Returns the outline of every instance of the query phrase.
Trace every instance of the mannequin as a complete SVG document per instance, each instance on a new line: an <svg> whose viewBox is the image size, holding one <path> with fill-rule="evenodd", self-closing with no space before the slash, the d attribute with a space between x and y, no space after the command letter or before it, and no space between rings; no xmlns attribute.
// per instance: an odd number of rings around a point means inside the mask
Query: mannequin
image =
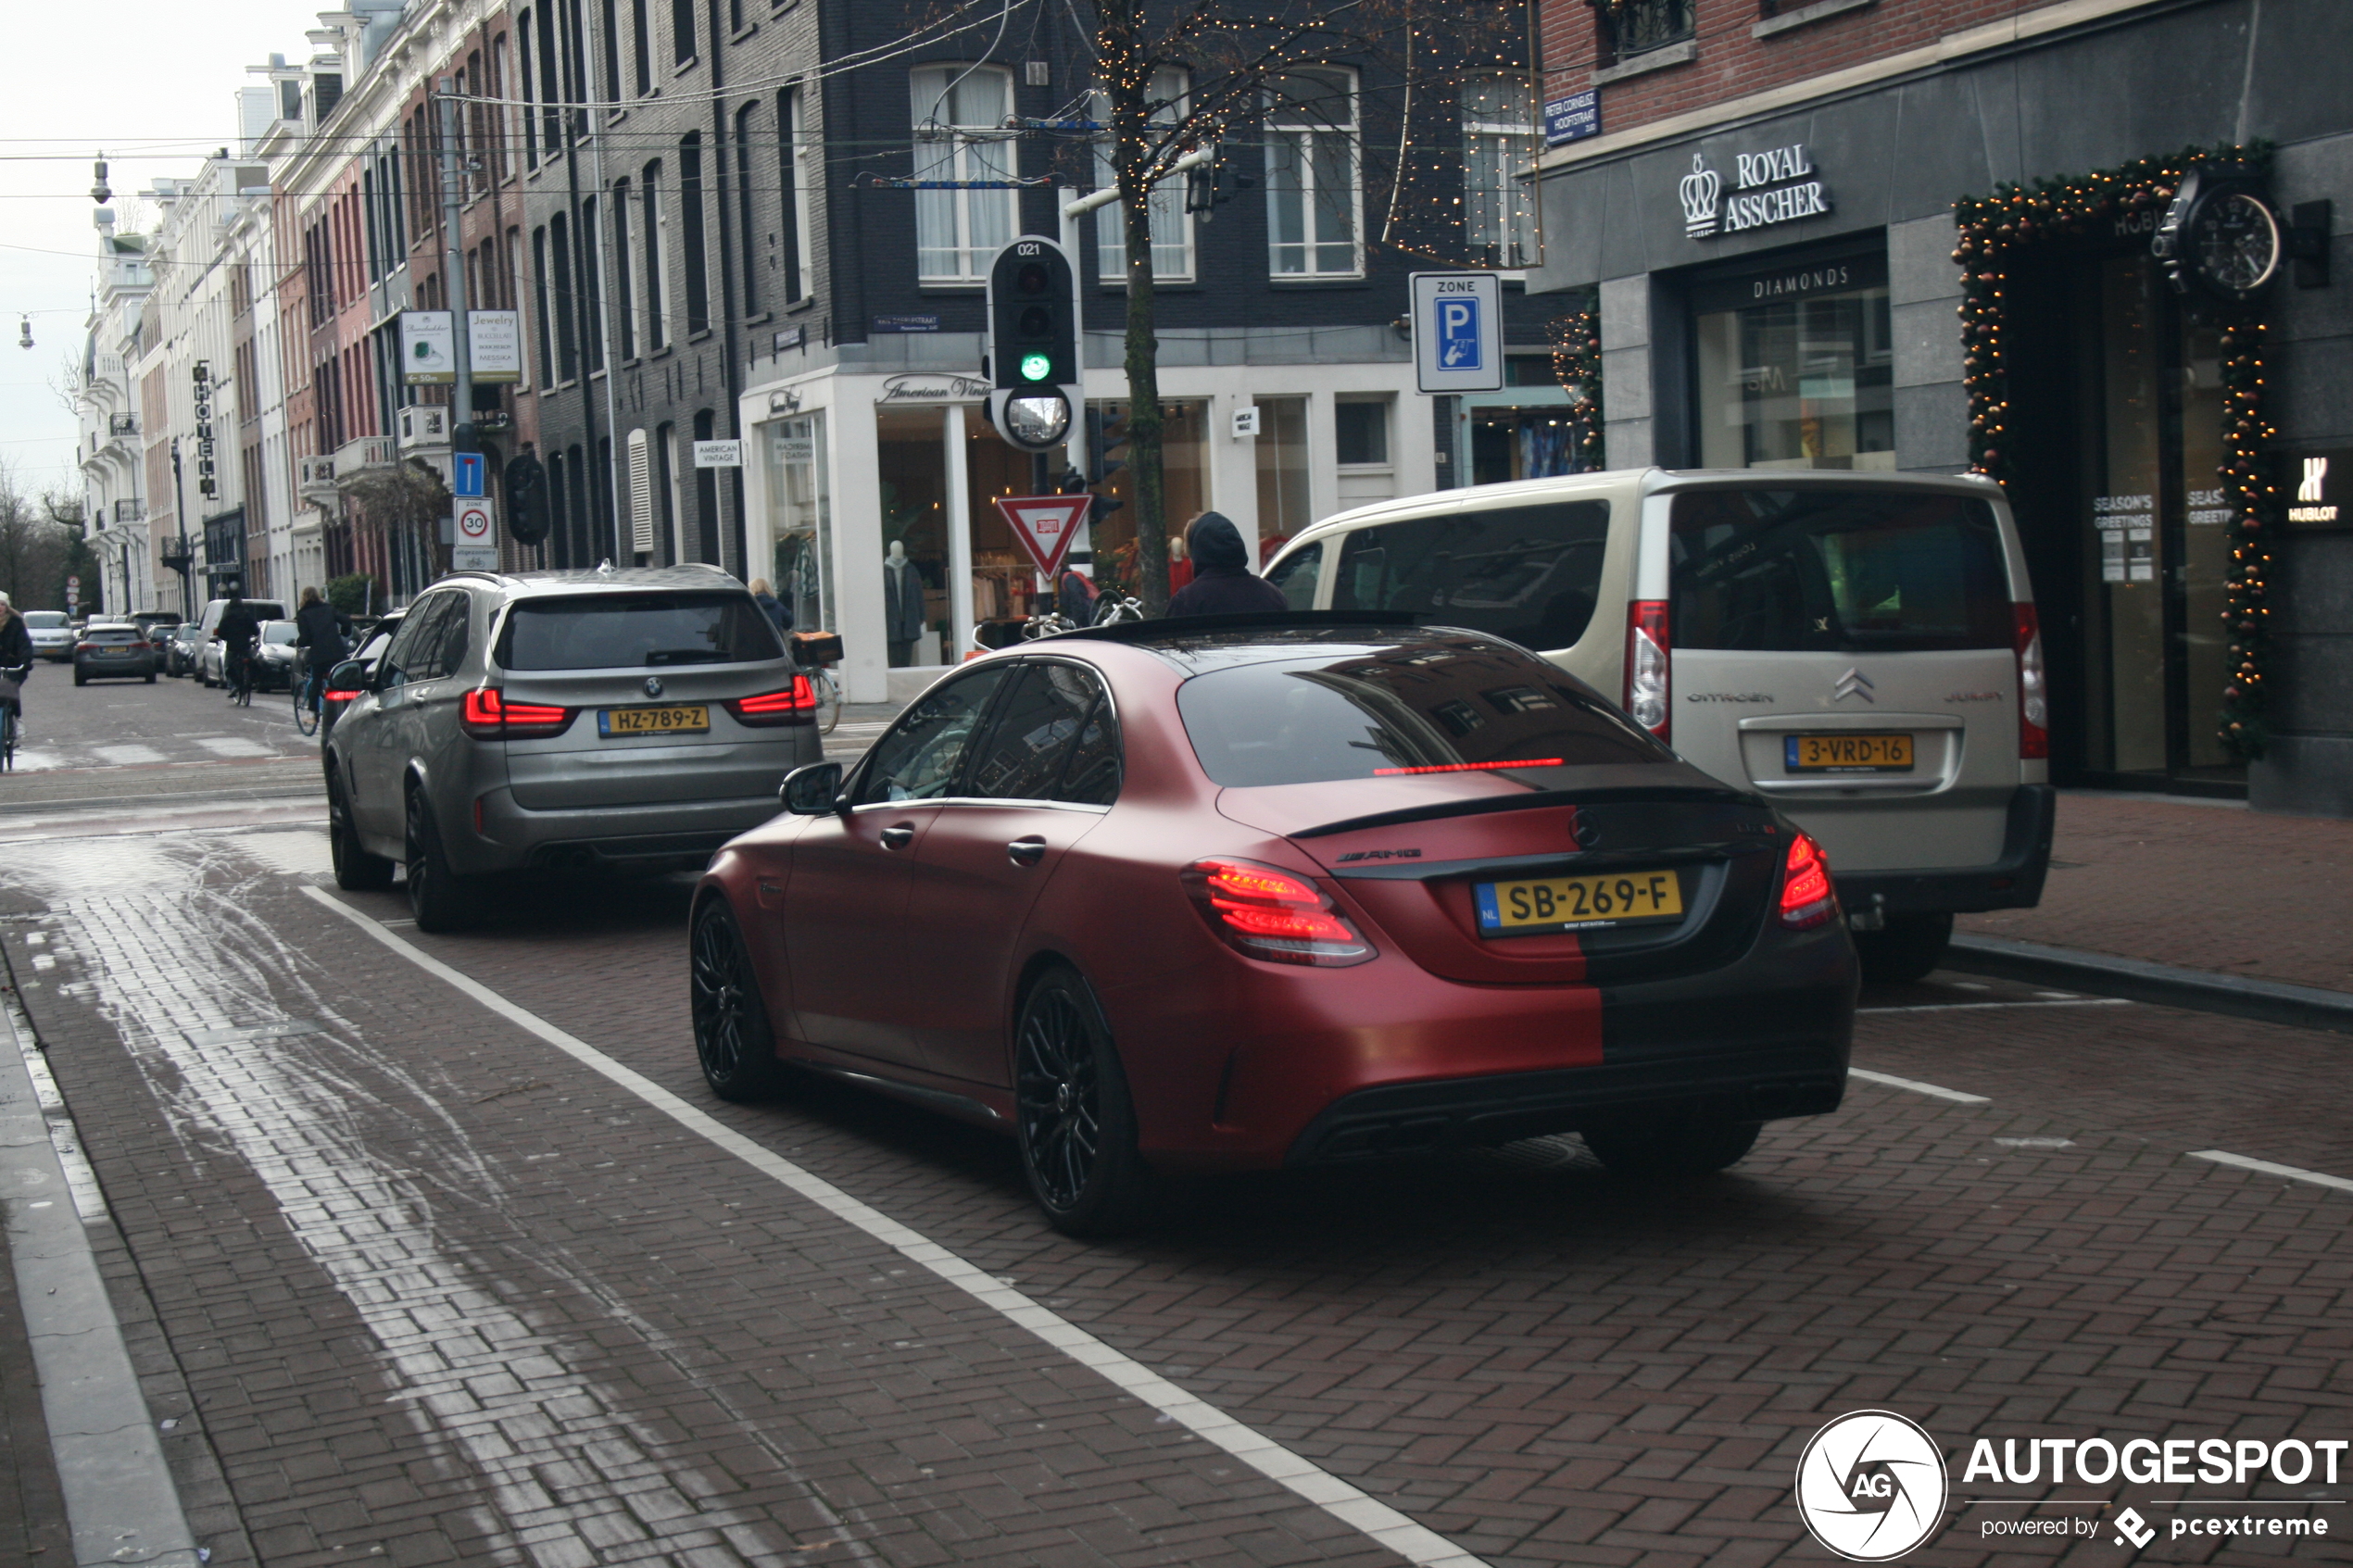
<svg viewBox="0 0 2353 1568"><path fill-rule="evenodd" d="M885 625L889 666L896 668L909 667L914 662L916 646L925 629L925 585L921 573L906 557L902 540L889 541L885 562Z"/></svg>

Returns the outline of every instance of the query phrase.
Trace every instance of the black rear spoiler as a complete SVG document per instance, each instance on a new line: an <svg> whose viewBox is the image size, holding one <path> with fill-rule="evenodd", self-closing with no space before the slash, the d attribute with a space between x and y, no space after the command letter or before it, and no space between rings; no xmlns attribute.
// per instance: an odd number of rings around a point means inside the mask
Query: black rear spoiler
<svg viewBox="0 0 2353 1568"><path fill-rule="evenodd" d="M1346 819L1284 834L1290 839L1303 839L1452 817L1546 808L1623 803L1721 804L1763 808L1768 804L1761 797L1727 786L1680 785L1618 786L1578 790L1533 790L1516 797L1484 797L1402 809Z"/></svg>

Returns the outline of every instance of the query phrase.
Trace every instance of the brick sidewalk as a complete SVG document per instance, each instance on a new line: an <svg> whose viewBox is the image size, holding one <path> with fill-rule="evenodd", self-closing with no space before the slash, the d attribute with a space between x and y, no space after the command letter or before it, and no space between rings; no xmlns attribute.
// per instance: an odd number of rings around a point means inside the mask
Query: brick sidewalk
<svg viewBox="0 0 2353 1568"><path fill-rule="evenodd" d="M2065 947L2208 971L2353 992L2353 821L2257 814L2231 805L2066 793L2060 798L2052 867L2040 908L1962 917L1957 931Z"/></svg>

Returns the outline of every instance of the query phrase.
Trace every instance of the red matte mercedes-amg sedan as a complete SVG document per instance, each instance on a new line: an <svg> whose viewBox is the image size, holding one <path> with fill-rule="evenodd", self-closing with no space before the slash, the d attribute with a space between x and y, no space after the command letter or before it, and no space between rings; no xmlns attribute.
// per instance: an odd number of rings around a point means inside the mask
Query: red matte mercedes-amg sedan
<svg viewBox="0 0 2353 1568"><path fill-rule="evenodd" d="M1648 1174L1717 1171L1747 1153L1763 1121L1834 1110L1845 1083L1857 966L1819 848L1764 802L1687 766L1595 692L1523 648L1485 635L1348 613L1146 621L1051 636L977 661L929 688L853 768L818 762L785 781L786 814L728 844L699 884L691 922L692 1018L705 1079L724 1098L766 1096L803 1068L863 1084L1014 1135L1036 1200L1063 1231L1104 1235L1140 1217L1156 1172L1303 1167L1577 1130L1608 1166Z"/></svg>

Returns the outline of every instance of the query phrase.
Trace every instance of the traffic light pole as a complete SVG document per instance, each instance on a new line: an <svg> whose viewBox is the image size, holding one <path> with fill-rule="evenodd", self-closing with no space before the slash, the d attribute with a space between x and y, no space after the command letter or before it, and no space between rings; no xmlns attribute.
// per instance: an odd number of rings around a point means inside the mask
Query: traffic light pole
<svg viewBox="0 0 2353 1568"><path fill-rule="evenodd" d="M457 104L453 79L439 78L440 171L443 195L445 304L451 313L454 378L449 432L453 455L478 451L473 424L470 318L460 236L461 184L457 139Z"/></svg>

